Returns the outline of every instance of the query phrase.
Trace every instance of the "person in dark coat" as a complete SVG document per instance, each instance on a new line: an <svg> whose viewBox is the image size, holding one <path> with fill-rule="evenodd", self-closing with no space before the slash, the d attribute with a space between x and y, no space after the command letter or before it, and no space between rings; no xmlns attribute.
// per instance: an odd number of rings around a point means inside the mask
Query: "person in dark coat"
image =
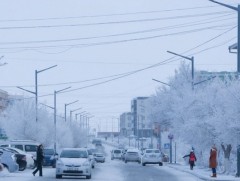
<svg viewBox="0 0 240 181"><path fill-rule="evenodd" d="M212 168L212 174L214 174L210 177L217 177L216 171L217 163L217 150L215 145L213 145L210 151L209 163L209 167Z"/></svg>
<svg viewBox="0 0 240 181"><path fill-rule="evenodd" d="M190 169L193 170L193 168L195 165L195 161L197 161L197 159L195 155L193 149L192 151L191 149L190 154L184 156L183 158L188 157L189 157L189 161Z"/></svg>
<svg viewBox="0 0 240 181"><path fill-rule="evenodd" d="M34 170L32 174L33 174L34 177L35 175L39 170L39 176L42 176L42 166L44 157L43 146L41 143L37 148L36 157L37 168Z"/></svg>

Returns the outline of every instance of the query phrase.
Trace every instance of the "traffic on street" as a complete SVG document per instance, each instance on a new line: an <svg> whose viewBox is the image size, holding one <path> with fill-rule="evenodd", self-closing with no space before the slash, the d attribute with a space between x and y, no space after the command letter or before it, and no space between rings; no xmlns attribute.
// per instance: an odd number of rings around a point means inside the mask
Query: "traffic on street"
<svg viewBox="0 0 240 181"><path fill-rule="evenodd" d="M151 164L144 166L140 163L132 161L127 163L121 159L111 159L111 151L115 149L115 148L107 145L103 145L101 149L102 153L106 158L106 162L96 162L95 167L91 169L91 180L96 181L130 181L134 180L143 181L152 181L161 179L163 181L167 181L171 180L176 181L197 181L197 179L190 175L185 173L179 172L175 170L170 168L165 164L161 166L153 164ZM12 181L17 180L24 181L43 180L47 181L56 180L56 175L58 167L54 168L51 166L43 166L43 176L39 177L37 173L34 177L32 174L33 169L26 169L23 171L19 171L11 173L4 169L4 171L0 172L0 178L4 179L4 181ZM84 176L63 176L60 178L59 176L57 179L65 180L88 179ZM83 150L86 148L82 148L79 150Z"/></svg>

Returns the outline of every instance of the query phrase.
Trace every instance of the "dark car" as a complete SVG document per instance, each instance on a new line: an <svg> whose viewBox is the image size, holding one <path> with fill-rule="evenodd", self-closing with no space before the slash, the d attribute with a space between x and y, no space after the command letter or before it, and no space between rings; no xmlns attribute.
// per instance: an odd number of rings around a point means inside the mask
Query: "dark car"
<svg viewBox="0 0 240 181"><path fill-rule="evenodd" d="M54 169L56 166L56 161L57 157L55 157L59 154L55 153L54 149L50 148L44 148L44 155L43 166L52 166Z"/></svg>

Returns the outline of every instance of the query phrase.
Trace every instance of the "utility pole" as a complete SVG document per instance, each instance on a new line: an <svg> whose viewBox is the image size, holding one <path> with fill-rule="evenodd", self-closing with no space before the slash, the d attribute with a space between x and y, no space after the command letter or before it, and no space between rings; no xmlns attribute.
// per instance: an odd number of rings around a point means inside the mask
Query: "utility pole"
<svg viewBox="0 0 240 181"><path fill-rule="evenodd" d="M239 52L240 44L240 5L238 5L238 7L231 6L220 2L218 2L214 0L208 0L214 3L218 4L231 9L237 11L238 15L238 31L237 46L237 73L240 73L240 50Z"/></svg>
<svg viewBox="0 0 240 181"><path fill-rule="evenodd" d="M81 108L77 108L79 109L71 110L70 111L70 124L72 120L72 113L78 110L83 109Z"/></svg>
<svg viewBox="0 0 240 181"><path fill-rule="evenodd" d="M64 108L65 112L65 119L64 117L65 121L66 123L67 118L66 113L67 115L66 111L67 113L67 106L75 103L79 101L80 100L75 100L77 101L74 101L70 103L64 105L65 109Z"/></svg>
<svg viewBox="0 0 240 181"><path fill-rule="evenodd" d="M56 154L56 144L57 140L56 142L57 138L57 134L56 123L56 115L57 111L56 106L56 97L57 93L59 93L72 87L68 87L57 91L55 89L54 94L54 134L55 132L54 137L54 150Z"/></svg>
<svg viewBox="0 0 240 181"><path fill-rule="evenodd" d="M192 88L194 91L194 57L187 57L173 52L169 51L166 51L169 53L183 58L191 61L192 65Z"/></svg>
<svg viewBox="0 0 240 181"><path fill-rule="evenodd" d="M17 88L21 89L22 90L26 91L35 95L35 106L36 118L36 122L38 122L38 76L37 78L38 73L40 73L44 71L48 70L57 66L58 65L55 65L50 67L40 70L41 71L35 70L35 92L31 91L28 90L18 86Z"/></svg>
<svg viewBox="0 0 240 181"><path fill-rule="evenodd" d="M214 0L208 0L214 3L218 4L231 9L237 11L238 15L238 33L237 37L238 35L237 42L237 72L239 75L240 71L240 50L239 52L240 44L240 5L237 6L239 7L235 7L222 3L218 2ZM237 165L237 172L236 176L239 177L240 177L240 161L239 162ZM240 145L238 145L237 149L240 151ZM240 158L238 159L240 160Z"/></svg>

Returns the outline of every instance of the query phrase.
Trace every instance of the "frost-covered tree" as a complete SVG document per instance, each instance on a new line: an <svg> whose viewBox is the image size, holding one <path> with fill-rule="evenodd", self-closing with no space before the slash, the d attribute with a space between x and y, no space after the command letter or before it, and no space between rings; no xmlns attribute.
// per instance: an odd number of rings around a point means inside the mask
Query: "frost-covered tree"
<svg viewBox="0 0 240 181"><path fill-rule="evenodd" d="M44 144L45 147L53 147L55 140L55 130L54 119L53 114L49 112L45 107L39 105L38 112L38 122L36 122L35 117L35 102L31 99L23 99L17 100L11 102L7 108L4 113L5 116L1 118L0 123L0 127L4 128L10 140L11 139L35 140ZM57 136L57 146L61 148L62 147L74 147L72 146L78 147L81 145L86 145L86 131L82 131L77 123L75 121L70 125L67 121L67 123L59 116L57 116L56 132Z"/></svg>
<svg viewBox="0 0 240 181"><path fill-rule="evenodd" d="M239 91L240 85L239 81L233 77L217 77L211 80L195 85L193 90L191 86L192 81L191 78L191 69L183 63L177 71L175 71L175 76L170 78L168 83L170 87L159 88L156 92L156 94L151 97L151 109L149 117L151 121L158 121L160 125L168 127L178 139L178 140L193 146L199 158L198 161L203 165L207 166L208 164L209 151L213 143L217 145L220 155L219 159L222 160L224 149L222 149L221 143L227 144L232 146L232 153L235 153L237 145L240 144L239 138L240 134L240 126L239 122L240 112L240 95ZM229 158L225 157L225 167L228 167L230 160L230 153ZM196 71L196 77L195 81L203 81Z"/></svg>

